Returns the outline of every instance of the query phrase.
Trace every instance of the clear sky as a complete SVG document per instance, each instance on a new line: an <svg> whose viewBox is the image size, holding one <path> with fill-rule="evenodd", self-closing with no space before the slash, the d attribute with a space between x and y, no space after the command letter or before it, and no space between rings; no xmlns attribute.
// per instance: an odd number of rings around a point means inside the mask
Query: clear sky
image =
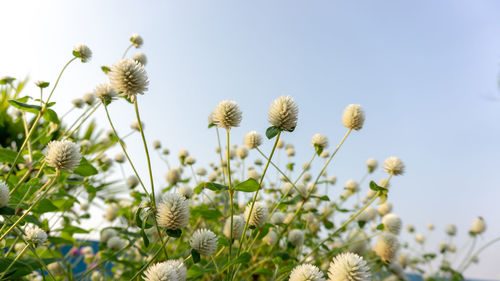
<svg viewBox="0 0 500 281"><path fill-rule="evenodd" d="M351 135L328 172L338 176L339 184L329 194L336 197L346 179L360 179L365 172L364 163L370 156L381 160L393 155L401 157L407 166L407 174L393 180L390 198L405 224L414 224L419 232L426 234L425 223L432 222L438 227L428 238L432 245L444 239L443 229L449 222L459 225L458 245L463 244L472 219L480 215L485 218L489 229L480 239L481 244L500 235L500 188L500 93L498 87L500 52L500 1L441 1L227 1L1 1L0 74L53 82L62 66L71 56L72 47L85 42L95 54L88 64L74 63L66 72L55 96L60 112L67 110L72 99L79 97L107 79L99 69L101 65L111 65L120 58L132 33L140 33L146 42L141 50L147 55L150 89L139 101L149 140L160 139L174 154L186 147L201 165L215 160L215 131L207 129L207 116L216 104L223 99L233 99L239 103L243 112L242 127L232 130L232 142L241 143L243 135L249 130L266 131L269 103L282 94L291 94L300 106L299 123L295 132L285 135L285 140L295 143L299 165L311 157L310 137L315 133L327 134L332 145L338 143L345 131L340 122L341 112L346 105L357 102L364 107L367 117L364 129ZM499 243L483 253L478 266L471 267L466 275L500 280ZM112 114L124 135L134 117L133 108L122 101L111 105ZM156 157L154 166L157 184L164 184L165 166ZM143 161L142 150L131 146L133 158ZM32 84L25 93L38 95ZM136 134L127 140L140 142ZM270 150L270 144L266 143L264 150ZM383 177L380 171L374 179ZM107 129L107 122L99 122Z"/></svg>

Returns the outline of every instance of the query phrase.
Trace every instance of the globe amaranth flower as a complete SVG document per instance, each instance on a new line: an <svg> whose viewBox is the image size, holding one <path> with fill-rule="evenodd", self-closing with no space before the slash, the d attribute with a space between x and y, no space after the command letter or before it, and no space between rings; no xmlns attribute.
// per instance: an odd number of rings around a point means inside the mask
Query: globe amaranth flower
<svg viewBox="0 0 500 281"><path fill-rule="evenodd" d="M292 271L290 275L289 281L325 281L324 275L323 274L319 269L319 268L313 265L309 264L303 264L296 266Z"/></svg>
<svg viewBox="0 0 500 281"><path fill-rule="evenodd" d="M238 158L243 159L245 159L248 155L248 151L247 147L243 146L239 146L241 147L238 147L236 154L237 154Z"/></svg>
<svg viewBox="0 0 500 281"><path fill-rule="evenodd" d="M293 246L298 247L302 246L305 237L304 232L298 229L295 229L291 230L288 236L288 240Z"/></svg>
<svg viewBox="0 0 500 281"><path fill-rule="evenodd" d="M46 157L47 164L57 170L63 170L71 172L79 165L81 158L80 148L74 143L68 140L64 140L60 141L52 141L48 143L48 149Z"/></svg>
<svg viewBox="0 0 500 281"><path fill-rule="evenodd" d="M110 203L107 207L104 215L105 219L109 221L109 222L113 222L116 218L119 210L118 205L115 203Z"/></svg>
<svg viewBox="0 0 500 281"><path fill-rule="evenodd" d="M117 236L114 236L109 239L106 244L109 249L115 251L121 250L125 245L125 240Z"/></svg>
<svg viewBox="0 0 500 281"><path fill-rule="evenodd" d="M94 96L101 100L104 105L107 105L111 103L117 97L117 93L116 91L110 84L106 83L102 83L102 84L97 85L94 91Z"/></svg>
<svg viewBox="0 0 500 281"><path fill-rule="evenodd" d="M477 217L473 222L471 226L471 231L476 234L479 234L483 233L486 229L486 225L484 219L481 217Z"/></svg>
<svg viewBox="0 0 500 281"><path fill-rule="evenodd" d="M241 238L243 231L245 223L244 219L240 216L233 216L233 230L232 237L234 240L238 240ZM223 231L223 234L228 238L230 238L231 234L231 222L230 218L228 218L225 223Z"/></svg>
<svg viewBox="0 0 500 281"><path fill-rule="evenodd" d="M255 131L251 131L247 133L244 138L244 143L249 149L253 149L256 148L262 144L262 136Z"/></svg>
<svg viewBox="0 0 500 281"><path fill-rule="evenodd" d="M268 117L269 122L275 127L281 130L286 131L293 131L297 125L298 115L298 107L297 105L291 96L281 96L272 102L269 110Z"/></svg>
<svg viewBox="0 0 500 281"><path fill-rule="evenodd" d="M173 266L169 264L168 266L166 262L160 262L149 266L147 270L144 272L144 276L143 277L145 281L176 281L180 280L177 272Z"/></svg>
<svg viewBox="0 0 500 281"><path fill-rule="evenodd" d="M147 58L145 54L141 52L134 54L132 58L132 59L136 61L142 65L145 66L147 63Z"/></svg>
<svg viewBox="0 0 500 281"><path fill-rule="evenodd" d="M252 203L248 204L245 210L244 215L245 220L249 220L248 224L252 226L258 227L262 226L266 222L268 215L268 210L264 203L260 202L255 202L253 209L251 207ZM250 213L250 209L252 209L251 214Z"/></svg>
<svg viewBox="0 0 500 281"><path fill-rule="evenodd" d="M456 225L452 224L449 224L446 228L445 230L448 235L451 236L455 236L457 231L457 229Z"/></svg>
<svg viewBox="0 0 500 281"><path fill-rule="evenodd" d="M130 42L137 48L140 48L143 44L143 38L138 34L132 34L130 38Z"/></svg>
<svg viewBox="0 0 500 281"><path fill-rule="evenodd" d="M366 161L366 165L368 169L369 174L370 173L373 173L376 168L378 167L378 163L376 159L372 158L371 158Z"/></svg>
<svg viewBox="0 0 500 281"><path fill-rule="evenodd" d="M388 157L384 162L383 166L384 170L388 173L392 173L394 175L402 175L405 171L405 166L403 162L397 157Z"/></svg>
<svg viewBox="0 0 500 281"><path fill-rule="evenodd" d="M371 280L371 275L370 270L366 262L362 257L358 255L353 253L348 252L337 255L330 264L328 275L330 281L367 281Z"/></svg>
<svg viewBox="0 0 500 281"><path fill-rule="evenodd" d="M317 151L322 151L326 148L328 147L328 140L326 136L318 133L318 134L313 135L311 142L311 144L316 150Z"/></svg>
<svg viewBox="0 0 500 281"><path fill-rule="evenodd" d="M185 226L186 226L189 220L190 214L188 202L184 196L177 193L169 193L165 195L162 201L158 206L157 221L159 226L168 229L173 230L180 229Z"/></svg>
<svg viewBox="0 0 500 281"><path fill-rule="evenodd" d="M194 193L192 188L186 185L182 185L178 190L178 193L183 196L187 199L191 198L192 197Z"/></svg>
<svg viewBox="0 0 500 281"><path fill-rule="evenodd" d="M396 236L390 233L383 233L378 239L376 244L374 248L374 250L379 257L380 257L383 262L387 263L391 263L394 259L399 246L399 243Z"/></svg>
<svg viewBox="0 0 500 281"><path fill-rule="evenodd" d="M87 62L91 59L92 55L92 52L89 47L83 44L80 44L73 48L73 55L76 57L80 58L83 63Z"/></svg>
<svg viewBox="0 0 500 281"><path fill-rule="evenodd" d="M8 203L10 199L9 190L9 189L8 185L4 182L0 180L0 208L5 207Z"/></svg>
<svg viewBox="0 0 500 281"><path fill-rule="evenodd" d="M393 234L398 235L399 235L400 232L402 227L402 221L400 217L395 214L391 213L387 214L382 217L382 222L386 230Z"/></svg>
<svg viewBox="0 0 500 281"><path fill-rule="evenodd" d="M238 127L242 119L242 113L237 103L233 101L229 100L224 100L219 103L216 107L213 112L213 116L212 116L214 124L215 124L219 127L225 128L225 129L229 130L233 127Z"/></svg>
<svg viewBox="0 0 500 281"><path fill-rule="evenodd" d="M35 225L27 227L26 226L25 233L25 239L34 243L44 243L46 242L48 238L47 233Z"/></svg>
<svg viewBox="0 0 500 281"><path fill-rule="evenodd" d="M76 108L83 108L85 104L86 103L82 100L84 99L79 98L77 98L73 100L72 103Z"/></svg>
<svg viewBox="0 0 500 281"><path fill-rule="evenodd" d="M148 90L149 81L144 66L132 59L123 59L113 65L110 72L108 73L110 81L111 86L118 91L120 95L124 96L130 100L131 102L135 102L137 94L144 94L144 92Z"/></svg>
<svg viewBox="0 0 500 281"><path fill-rule="evenodd" d="M180 173L178 169L170 169L167 173L166 178L167 182L171 185L177 184L181 179L181 177Z"/></svg>
<svg viewBox="0 0 500 281"><path fill-rule="evenodd" d="M346 107L343 113L342 118L342 124L346 127L350 129L356 130L360 130L363 126L365 118L364 113L360 105L356 104L351 104Z"/></svg>
<svg viewBox="0 0 500 281"><path fill-rule="evenodd" d="M59 262L56 261L56 262L51 263L47 265L48 270L55 276L61 276L65 275L65 271L63 265Z"/></svg>
<svg viewBox="0 0 500 281"><path fill-rule="evenodd" d="M216 249L217 249L218 243L216 234L211 231L207 229L199 229L195 231L190 240L190 244L192 248L202 255L206 256L210 256L214 254Z"/></svg>
<svg viewBox="0 0 500 281"><path fill-rule="evenodd" d="M277 243L278 237L275 231L274 230L270 230L267 235L262 238L263 242L270 246L271 246Z"/></svg>

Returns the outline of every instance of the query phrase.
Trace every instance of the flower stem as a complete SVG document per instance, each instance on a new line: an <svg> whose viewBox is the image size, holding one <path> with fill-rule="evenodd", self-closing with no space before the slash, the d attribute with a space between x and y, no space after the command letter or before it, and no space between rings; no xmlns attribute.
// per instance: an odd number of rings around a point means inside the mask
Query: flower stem
<svg viewBox="0 0 500 281"><path fill-rule="evenodd" d="M24 253L28 247L29 245L30 244L26 244L24 248L21 251L14 259L0 276L0 280L2 280L5 275L10 269Z"/></svg>
<svg viewBox="0 0 500 281"><path fill-rule="evenodd" d="M228 192L230 204L230 234L229 247L228 264L231 260L232 254L233 232L233 211L234 213L233 195L234 191L232 189L231 177L230 162L230 130L227 130L227 135L226 133L227 138L226 157L227 170L228 178ZM228 272L231 272L231 266L228 270ZM214 263L216 267L217 265L215 264L215 260Z"/></svg>

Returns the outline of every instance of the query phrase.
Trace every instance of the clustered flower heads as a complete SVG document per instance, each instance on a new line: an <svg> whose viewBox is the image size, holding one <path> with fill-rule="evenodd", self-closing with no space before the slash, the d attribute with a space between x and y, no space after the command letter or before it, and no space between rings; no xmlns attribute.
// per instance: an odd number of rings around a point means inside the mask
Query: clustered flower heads
<svg viewBox="0 0 500 281"><path fill-rule="evenodd" d="M350 129L356 130L360 130L363 126L365 119L364 113L360 105L355 104L351 104L346 107L343 113L342 118L342 124L346 127Z"/></svg>
<svg viewBox="0 0 500 281"><path fill-rule="evenodd" d="M8 203L10 199L9 190L9 188L7 184L6 184L2 181L0 181L0 208L5 207Z"/></svg>
<svg viewBox="0 0 500 281"><path fill-rule="evenodd" d="M319 268L313 265L309 264L301 264L294 268L291 273L289 281L325 281L323 273L319 270Z"/></svg>
<svg viewBox="0 0 500 281"><path fill-rule="evenodd" d="M353 253L348 252L337 255L330 264L328 274L330 281L367 281L371 280L371 274L366 262L362 257L358 255Z"/></svg>
<svg viewBox="0 0 500 281"><path fill-rule="evenodd" d="M113 65L110 72L108 73L110 81L111 86L118 91L120 95L124 96L130 100L131 102L135 102L137 94L144 94L144 92L148 90L149 81L145 70L143 65L132 59L123 59Z"/></svg>
<svg viewBox="0 0 500 281"><path fill-rule="evenodd" d="M162 202L158 206L158 212L157 217L158 225L164 228L172 230L180 229L187 225L190 216L189 207L188 203L185 197L179 194L175 193L170 193L165 195Z"/></svg>
<svg viewBox="0 0 500 281"><path fill-rule="evenodd" d="M190 244L192 248L202 255L206 256L210 256L214 254L216 249L217 249L218 243L216 234L210 230L206 229L199 229L195 231L190 240Z"/></svg>
<svg viewBox="0 0 500 281"><path fill-rule="evenodd" d="M255 202L255 203L252 210L252 203L248 204L245 210L244 215L245 220L249 219L248 220L248 224L252 226L258 227L263 226L267 219L268 215L268 210L264 203L260 202ZM250 213L251 210L251 215Z"/></svg>
<svg viewBox="0 0 500 281"><path fill-rule="evenodd" d="M275 127L281 130L286 131L293 131L297 125L298 115L298 107L297 105L291 96L281 96L272 102L271 105L268 116L269 122Z"/></svg>
<svg viewBox="0 0 500 281"><path fill-rule="evenodd" d="M242 119L242 113L238 105L235 101L228 100L224 100L219 103L214 110L212 115L213 123L220 127L230 130L233 127L238 127Z"/></svg>
<svg viewBox="0 0 500 281"><path fill-rule="evenodd" d="M74 143L68 140L63 140L61 141L52 141L48 143L48 151L46 157L47 164L52 167L58 170L63 170L71 172L79 165L81 158L80 148Z"/></svg>

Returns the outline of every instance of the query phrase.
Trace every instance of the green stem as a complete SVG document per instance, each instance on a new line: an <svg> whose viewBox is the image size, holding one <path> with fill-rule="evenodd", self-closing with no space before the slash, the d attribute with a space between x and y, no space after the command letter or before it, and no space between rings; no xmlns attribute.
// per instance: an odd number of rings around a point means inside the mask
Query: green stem
<svg viewBox="0 0 500 281"><path fill-rule="evenodd" d="M233 211L234 213L233 195L234 191L232 189L231 177L230 162L230 130L228 129L226 134L227 138L226 160L228 177L228 192L230 203L230 236L229 245L228 250L229 248L228 263L232 262L231 261L232 255L233 233ZM232 267L228 267L228 272L231 272ZM215 265L215 260L214 263Z"/></svg>
<svg viewBox="0 0 500 281"><path fill-rule="evenodd" d="M123 60L130 49L131 48L135 45L134 44L130 44L125 50L122 56L122 58Z"/></svg>
<svg viewBox="0 0 500 281"><path fill-rule="evenodd" d="M88 115L81 121L77 127L73 129L70 133L68 133L66 137L71 137L74 133L80 129L80 128L93 113L99 108L100 104L99 102Z"/></svg>
<svg viewBox="0 0 500 281"><path fill-rule="evenodd" d="M0 280L2 280L5 275L9 270L17 261L23 255L27 248L28 248L29 244L26 244L24 248L21 251L14 259L0 276Z"/></svg>
<svg viewBox="0 0 500 281"><path fill-rule="evenodd" d="M463 273L470 265L472 262L472 257L476 257L485 249L491 245L499 241L500 241L500 237L496 238L487 243L476 251L471 257L468 262L463 268L461 272Z"/></svg>

